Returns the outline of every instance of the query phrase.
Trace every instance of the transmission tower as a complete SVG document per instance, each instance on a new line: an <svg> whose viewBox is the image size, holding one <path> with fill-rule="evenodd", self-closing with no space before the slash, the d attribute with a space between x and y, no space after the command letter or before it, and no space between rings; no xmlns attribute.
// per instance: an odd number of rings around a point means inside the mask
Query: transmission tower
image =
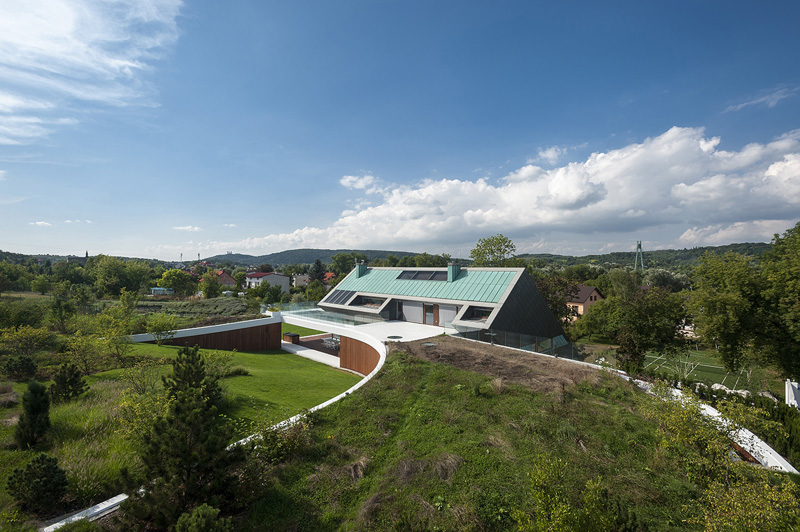
<svg viewBox="0 0 800 532"><path fill-rule="evenodd" d="M642 247L641 241L637 241L637 246L635 256L634 272L639 268L643 274L644 272L644 265Z"/></svg>

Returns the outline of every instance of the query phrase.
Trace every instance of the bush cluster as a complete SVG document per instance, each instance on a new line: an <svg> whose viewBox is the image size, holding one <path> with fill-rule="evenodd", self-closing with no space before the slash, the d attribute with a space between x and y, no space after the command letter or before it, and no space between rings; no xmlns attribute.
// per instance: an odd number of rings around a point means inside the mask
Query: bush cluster
<svg viewBox="0 0 800 532"><path fill-rule="evenodd" d="M56 458L43 454L38 454L24 466L13 471L7 483L7 490L22 508L39 513L45 513L58 506L61 500L66 493L67 483L66 473L59 466Z"/></svg>

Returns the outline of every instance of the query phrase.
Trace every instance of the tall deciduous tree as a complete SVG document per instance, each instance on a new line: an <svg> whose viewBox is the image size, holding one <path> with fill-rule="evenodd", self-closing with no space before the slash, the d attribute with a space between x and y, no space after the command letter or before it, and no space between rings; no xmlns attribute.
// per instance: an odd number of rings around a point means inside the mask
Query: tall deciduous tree
<svg viewBox="0 0 800 532"><path fill-rule="evenodd" d="M567 304L571 299L577 295L579 291L578 282L563 276L557 274L543 275L539 274L534 276L534 280L539 291L544 298L550 310L565 329L570 325L577 314L573 307Z"/></svg>
<svg viewBox="0 0 800 532"><path fill-rule="evenodd" d="M209 270L204 276L200 285L200 289L206 299L210 299L218 297L222 294L222 286L219 281L215 271Z"/></svg>
<svg viewBox="0 0 800 532"><path fill-rule="evenodd" d="M602 333L608 336L620 346L617 351L621 367L630 372L636 372L642 367L647 351L653 351L673 356L685 350L685 343L679 335L680 328L687 314L682 296L670 293L667 289L652 288L647 290L639 290L628 301L617 297L611 297L593 304L576 324L578 334Z"/></svg>
<svg viewBox="0 0 800 532"><path fill-rule="evenodd" d="M514 255L516 247L510 239L501 234L498 234L493 236L479 239L475 248L470 251L470 258L474 260L474 265L480 267L515 267L524 266L524 261L517 259Z"/></svg>
<svg viewBox="0 0 800 532"><path fill-rule="evenodd" d="M172 269L164 272L158 282L159 287L172 289L178 296L187 296L193 294L197 287L197 283L190 274L178 269Z"/></svg>
<svg viewBox="0 0 800 532"><path fill-rule="evenodd" d="M761 257L759 262L738 254L731 253L721 256L705 254L695 273L691 304L698 333L718 347L720 357L728 369L736 370L750 358L775 364L787 377L800 378L800 281L800 222L782 235L775 235L772 250Z"/></svg>

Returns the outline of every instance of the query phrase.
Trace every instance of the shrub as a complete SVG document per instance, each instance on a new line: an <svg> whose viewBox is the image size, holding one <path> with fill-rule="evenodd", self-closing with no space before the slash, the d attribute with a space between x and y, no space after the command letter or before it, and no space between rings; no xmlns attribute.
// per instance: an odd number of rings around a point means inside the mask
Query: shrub
<svg viewBox="0 0 800 532"><path fill-rule="evenodd" d="M3 366L3 370L8 377L15 381L21 381L33 378L37 370L37 365L31 357L23 354L22 356L10 357Z"/></svg>
<svg viewBox="0 0 800 532"><path fill-rule="evenodd" d="M177 326L177 321L174 316L164 313L155 313L147 316L146 331L153 335L158 346L162 345L167 341L174 337Z"/></svg>
<svg viewBox="0 0 800 532"><path fill-rule="evenodd" d="M88 387L85 382L78 367L74 364L62 364L54 377L54 382L49 389L51 399L54 403L65 402L77 397L86 391Z"/></svg>
<svg viewBox="0 0 800 532"><path fill-rule="evenodd" d="M23 412L20 416L14 435L17 445L23 449L35 446L39 442L50 427L49 411L50 401L46 388L36 381L32 381L23 395Z"/></svg>
<svg viewBox="0 0 800 532"><path fill-rule="evenodd" d="M218 519L218 515L220 511L206 504L202 504L194 509L191 513L185 513L181 515L176 524L175 528L175 532L233 532L233 526L229 518Z"/></svg>
<svg viewBox="0 0 800 532"><path fill-rule="evenodd" d="M128 384L130 388L134 393L142 395L154 392L161 381L161 370L160 366L164 364L164 360L147 357L141 359L131 367L125 368L122 372L122 380Z"/></svg>
<svg viewBox="0 0 800 532"><path fill-rule="evenodd" d="M10 407L16 405L19 401L19 396L13 389L10 383L0 383L0 408Z"/></svg>
<svg viewBox="0 0 800 532"><path fill-rule="evenodd" d="M259 437L253 439L250 449L250 455L257 461L266 465L276 464L303 453L313 446L313 440L310 435L312 424L307 416L303 416L289 426L272 425L261 428L257 433Z"/></svg>
<svg viewBox="0 0 800 532"><path fill-rule="evenodd" d="M43 454L37 454L32 460L22 467L14 469L7 483L7 490L20 506L38 513L43 513L58 505L66 492L67 484L66 474L59 466L56 458Z"/></svg>

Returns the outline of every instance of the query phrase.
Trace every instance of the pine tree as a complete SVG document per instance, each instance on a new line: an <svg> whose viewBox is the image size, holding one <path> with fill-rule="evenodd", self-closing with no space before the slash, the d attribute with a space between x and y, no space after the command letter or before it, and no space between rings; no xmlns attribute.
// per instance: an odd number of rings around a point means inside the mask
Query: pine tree
<svg viewBox="0 0 800 532"><path fill-rule="evenodd" d="M49 389L51 400L55 403L68 401L73 398L77 397L86 391L88 387L85 382L78 367L74 364L62 364L54 377L54 382Z"/></svg>
<svg viewBox="0 0 800 532"><path fill-rule="evenodd" d="M218 381L207 373L204 361L198 346L181 348L178 352L177 358L173 361L173 374L169 377L163 377L164 386L170 398L175 398L179 392L191 388L199 389L208 407L219 405L222 394Z"/></svg>
<svg viewBox="0 0 800 532"><path fill-rule="evenodd" d="M123 507L128 527L139 526L144 523L157 529L165 529L174 525L180 516L199 504L206 503L218 508L224 508L229 502L235 480L231 472L234 466L242 460L241 449L226 450L232 434L230 426L218 414L215 404L220 398L220 389L216 380L206 375L204 362L196 347L180 349L178 357L173 363L173 375L164 381L168 394L173 398L167 415L156 420L150 432L144 436L141 457L145 467L145 476L153 482L131 497Z"/></svg>
<svg viewBox="0 0 800 532"><path fill-rule="evenodd" d="M44 385L32 380L23 396L22 400L23 406L23 412L20 416L14 435L18 447L25 449L33 447L41 440L50 427L49 411L50 405L50 398Z"/></svg>
<svg viewBox="0 0 800 532"><path fill-rule="evenodd" d="M58 505L66 492L68 482L65 471L59 468L57 458L42 454L38 454L24 466L13 470L7 482L7 490L12 496L23 508L30 509L38 513L52 511L53 507Z"/></svg>

